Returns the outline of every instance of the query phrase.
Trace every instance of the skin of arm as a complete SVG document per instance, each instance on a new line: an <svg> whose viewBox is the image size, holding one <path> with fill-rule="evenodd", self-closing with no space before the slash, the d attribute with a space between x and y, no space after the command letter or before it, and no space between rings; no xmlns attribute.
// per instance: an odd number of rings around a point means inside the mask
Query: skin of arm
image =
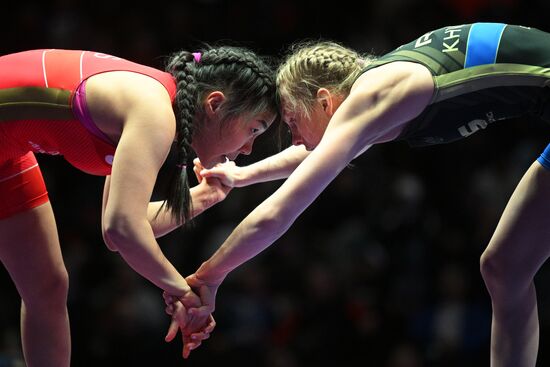
<svg viewBox="0 0 550 367"><path fill-rule="evenodd" d="M191 196L193 204L193 208L191 214L191 218L196 217L204 211L226 198L230 188L222 185L219 181L215 179L205 180L198 185L190 189ZM165 206L162 207L165 201L155 201L149 203L147 210L147 217L153 231L155 238L161 237L181 226L181 224L174 220ZM109 238L105 236L105 226L104 221L106 204L108 199L108 195L110 187L110 176L107 176L105 181L103 202L102 209L102 231L104 235L104 240L108 248L112 251L116 251L115 245L111 243Z"/></svg>
<svg viewBox="0 0 550 367"><path fill-rule="evenodd" d="M198 185L191 188L190 191L193 205L192 207L191 218L196 217L204 211L221 201L225 199L231 188L223 185L218 179L214 178L202 180ZM165 206L159 211L165 201L156 201L149 203L147 211L147 217L156 238L158 238L172 231L182 225L175 221Z"/></svg>
<svg viewBox="0 0 550 367"><path fill-rule="evenodd" d="M103 235L109 248L117 251L134 270L157 286L173 295L182 296L188 293L190 289L185 280L163 254L155 239L154 233L147 216L149 203L158 172L167 155L175 135L175 119L167 92L161 84L151 78L137 74L124 77L123 83L111 90L103 90L97 87L97 99L105 98L111 100L114 115L119 114L123 127L113 163L111 176L107 179L103 199L104 214L102 219ZM93 85L90 78L88 91L92 91ZM89 98L92 107L95 99Z"/></svg>
<svg viewBox="0 0 550 367"><path fill-rule="evenodd" d="M286 179L295 169L310 153L302 144L298 146L291 146L276 154L247 166L240 167L235 165L234 162L222 163L210 169L202 169L199 174L204 178L210 178L214 177L220 179L224 185L231 187L242 187L258 183L282 179Z"/></svg>
<svg viewBox="0 0 550 367"><path fill-rule="evenodd" d="M230 271L260 253L285 233L295 220L348 164L354 158L374 144L390 140L398 135L406 123L421 113L429 103L434 90L433 79L428 70L419 64L400 62L395 62L371 70L358 79L350 94L334 114L319 144L294 171L278 190L257 207L240 223L223 244L195 273L196 277L210 285L220 284Z"/></svg>

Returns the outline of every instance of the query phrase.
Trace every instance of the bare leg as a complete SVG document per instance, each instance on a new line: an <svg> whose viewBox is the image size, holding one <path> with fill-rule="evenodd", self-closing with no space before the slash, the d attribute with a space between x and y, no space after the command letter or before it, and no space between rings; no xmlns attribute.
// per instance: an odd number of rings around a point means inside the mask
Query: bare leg
<svg viewBox="0 0 550 367"><path fill-rule="evenodd" d="M539 325L536 295L533 279L536 273L550 255L550 226L547 218L550 205L550 172L537 162L534 162L519 183L504 211L494 234L481 258L481 272L491 297L493 310L491 346L491 367L535 367L539 341Z"/></svg>
<svg viewBox="0 0 550 367"><path fill-rule="evenodd" d="M27 366L32 367L37 366L68 367L70 363L70 332L67 308L68 280L67 272L63 262L54 218L50 202L35 208L0 221L0 259L7 269L22 298L21 317L21 327L23 350Z"/></svg>

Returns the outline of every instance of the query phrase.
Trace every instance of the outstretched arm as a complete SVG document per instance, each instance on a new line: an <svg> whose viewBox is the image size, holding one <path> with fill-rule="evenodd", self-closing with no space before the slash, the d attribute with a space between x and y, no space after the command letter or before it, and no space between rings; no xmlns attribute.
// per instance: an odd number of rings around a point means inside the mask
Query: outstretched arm
<svg viewBox="0 0 550 367"><path fill-rule="evenodd" d="M202 169L198 173L200 181L198 185L190 189L193 206L191 218L193 218L217 203L224 200L231 188L247 186L257 183L287 178L291 173L310 153L302 146L292 146L279 153L247 166L239 167L232 160L209 169L202 168L198 159L195 159L195 166ZM153 229L156 239L172 231L180 226L171 216L163 205L163 200L149 203L147 214L148 219ZM104 192L108 193L109 178L107 178ZM107 198L104 196L104 209Z"/></svg>
<svg viewBox="0 0 550 367"><path fill-rule="evenodd" d="M389 140L397 136L406 122L414 118L429 104L433 91L433 83L431 75L425 68L417 64L396 62L370 71L361 77L356 83L352 92L333 116L318 146L296 169L278 190L256 208L242 221L210 259L203 263L194 275L209 285L219 285L229 272L261 252L280 237L350 161L373 144Z"/></svg>
<svg viewBox="0 0 550 367"><path fill-rule="evenodd" d="M124 77L124 82L117 86L119 98L115 99L108 98L113 91L99 88L90 82L90 107L98 106L97 102L104 96L101 107L116 111L112 113L123 122L122 133L118 143L110 177L105 184L107 190L104 194L104 214L102 220L104 236L110 248L116 250L135 271L162 289L176 296L191 295L190 289L185 280L164 255L155 239L154 233L147 216L149 202L158 173L169 152L175 133L175 120L169 96L163 86L152 78L131 73Z"/></svg>
<svg viewBox="0 0 550 367"><path fill-rule="evenodd" d="M200 184L190 189L191 196L193 205L193 209L190 217L194 218L217 203L225 199L231 188L223 185L217 178L202 181ZM155 201L148 204L147 213L148 220L153 230L155 238L161 237L181 226L181 224L174 220L164 203L166 201ZM102 233L105 234L104 227L105 209L108 198L110 187L110 176L107 175L104 188L102 211ZM108 238L104 235L104 240L107 246L110 250L115 251L115 246L111 244Z"/></svg>
<svg viewBox="0 0 550 367"><path fill-rule="evenodd" d="M213 177L202 181L196 186L191 188L190 191L192 202L192 210L190 218L194 218L217 203L225 199L231 188L222 184L217 178ZM178 228L181 224L174 220L166 206L163 206L164 201L156 201L149 203L147 211L147 217L156 238L160 237Z"/></svg>
<svg viewBox="0 0 550 367"><path fill-rule="evenodd" d="M106 179L103 199L102 230L105 241L110 249L118 252L130 267L157 286L178 299L181 304L176 313L174 323L186 328L183 340L185 345L189 345L191 333L207 326L186 317L186 309L201 306L200 298L194 294L184 278L163 254L155 238L154 224L150 220L150 200L160 167L166 159L175 135L176 123L170 98L164 86L150 77L134 73L118 72L102 74L90 79L88 83L88 100L91 113L99 120L113 122L121 125L121 133L112 167L111 176ZM203 210L208 204L200 202L199 209ZM192 194L194 200L201 196Z"/></svg>
<svg viewBox="0 0 550 367"><path fill-rule="evenodd" d="M242 187L258 183L283 179L287 178L294 170L309 154L303 145L298 146L291 146L276 154L254 163L247 166L236 166L234 162L230 161L218 165L210 169L202 169L199 174L204 178L218 178L225 186L234 187Z"/></svg>

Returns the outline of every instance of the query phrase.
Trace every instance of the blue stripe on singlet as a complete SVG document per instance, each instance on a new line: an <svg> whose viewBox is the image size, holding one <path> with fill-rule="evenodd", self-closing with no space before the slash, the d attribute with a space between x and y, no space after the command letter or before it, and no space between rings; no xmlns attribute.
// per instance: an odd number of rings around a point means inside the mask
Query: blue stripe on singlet
<svg viewBox="0 0 550 367"><path fill-rule="evenodd" d="M539 156L537 160L541 165L550 170L550 143L545 149L541 155Z"/></svg>
<svg viewBox="0 0 550 367"><path fill-rule="evenodd" d="M506 24L498 23L474 23L471 27L468 38L465 63L464 64L464 68L487 64L491 64L495 63L501 37Z"/></svg>

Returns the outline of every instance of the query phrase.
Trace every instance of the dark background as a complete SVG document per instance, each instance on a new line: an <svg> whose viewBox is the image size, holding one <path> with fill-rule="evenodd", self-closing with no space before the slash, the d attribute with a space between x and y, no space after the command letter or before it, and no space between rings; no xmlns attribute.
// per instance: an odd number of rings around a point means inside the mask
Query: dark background
<svg viewBox="0 0 550 367"><path fill-rule="evenodd" d="M549 141L549 128L536 120L520 119L496 123L464 141L414 150L400 142L376 146L342 173L276 244L230 275L219 291L215 315L218 325L211 338L186 361L182 361L180 338L168 345L162 340L168 325L160 290L132 271L117 254L109 252L102 242L99 222L103 178L84 175L57 157L39 156L56 215L66 264L70 275L69 305L73 342L73 366L209 366L222 365L279 367L364 365L388 367L455 366L489 366L490 301L479 272L479 258L516 183ZM317 2L220 0L147 2L143 5L112 0L88 2L84 5L68 0L33 2L21 1L6 3L2 12L0 54L35 48L77 48L104 52L161 68L163 56L180 49L196 50L201 41L238 43L276 58L292 42L306 38L332 39L363 52L380 55L431 30L447 25L481 21L495 21L532 26L549 32L550 1L542 0L406 0ZM193 228L173 233L159 240L166 254L183 274L190 274L208 257L245 215L279 186L280 181L233 190L226 200L198 217ZM0 269L0 367L21 366L19 334L19 298L6 272ZM537 277L541 331L540 367L550 363L547 347L550 336L550 273L544 267ZM242 164L276 152L272 131L258 140L255 153Z"/></svg>

